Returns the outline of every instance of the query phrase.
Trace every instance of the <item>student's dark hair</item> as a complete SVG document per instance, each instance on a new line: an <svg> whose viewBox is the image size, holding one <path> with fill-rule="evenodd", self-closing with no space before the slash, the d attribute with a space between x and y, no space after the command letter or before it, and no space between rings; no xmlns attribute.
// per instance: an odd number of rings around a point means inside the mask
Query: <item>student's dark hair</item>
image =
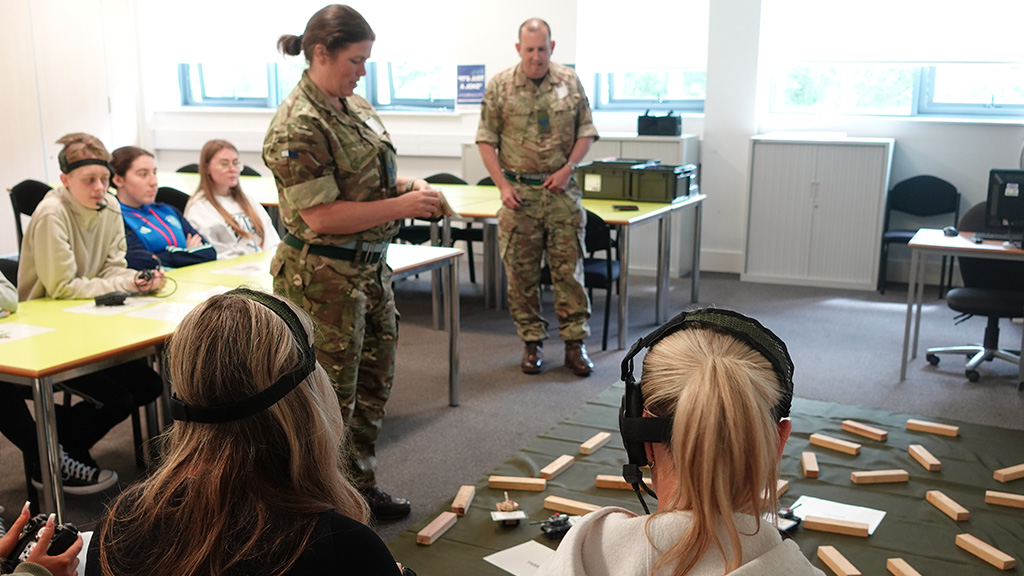
<svg viewBox="0 0 1024 576"><path fill-rule="evenodd" d="M322 43L330 54L351 44L368 40L375 41L375 34L361 14L347 5L331 4L317 11L309 20L302 35L285 34L280 37L277 43L279 51L286 55L297 55L302 51L307 61L311 63L314 47Z"/></svg>
<svg viewBox="0 0 1024 576"><path fill-rule="evenodd" d="M134 161L141 156L155 157L151 152L135 146L124 146L113 151L112 156L112 164L115 174L122 177L125 177Z"/></svg>

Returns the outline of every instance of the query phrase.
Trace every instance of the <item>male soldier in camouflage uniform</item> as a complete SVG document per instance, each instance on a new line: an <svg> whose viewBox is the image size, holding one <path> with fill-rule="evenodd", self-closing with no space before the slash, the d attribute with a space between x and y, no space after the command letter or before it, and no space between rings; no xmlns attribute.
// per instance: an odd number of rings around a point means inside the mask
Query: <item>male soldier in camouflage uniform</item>
<svg viewBox="0 0 1024 576"><path fill-rule="evenodd" d="M362 98L350 93L332 94L328 91L339 84L331 69L320 62L321 45L292 95L281 104L267 131L262 158L274 175L279 192L281 218L287 231L271 265L275 292L295 302L316 319L316 356L334 383L351 440L351 471L353 482L366 499L377 521L406 517L411 509L408 500L392 497L375 485L375 448L393 381L399 319L391 290L391 269L385 264L386 248L399 226L396 218L429 217L438 209L438 194L424 181L396 177L395 148L374 109ZM369 43L357 67L357 78L365 73L361 62L369 57Z"/></svg>
<svg viewBox="0 0 1024 576"><path fill-rule="evenodd" d="M503 207L498 211L500 249L508 277L509 308L518 333L525 344L521 368L527 374L540 373L543 360L542 341L548 337L548 325L540 310L539 281L545 250L554 289L555 310L559 321L559 334L565 342L565 364L575 375L586 376L594 369L582 340L589 335L590 304L583 285L583 255L585 215L581 205L581 191L572 175L597 136L585 91L573 69L549 61L554 45L547 22L534 18L521 24L516 48L522 62L496 75L486 88L476 140L485 166L501 194Z"/></svg>

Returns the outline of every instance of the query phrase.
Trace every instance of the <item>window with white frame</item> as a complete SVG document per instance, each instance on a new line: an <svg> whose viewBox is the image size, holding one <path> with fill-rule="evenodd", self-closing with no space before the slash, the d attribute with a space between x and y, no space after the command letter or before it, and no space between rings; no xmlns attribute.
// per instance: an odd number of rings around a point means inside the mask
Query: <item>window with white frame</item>
<svg viewBox="0 0 1024 576"><path fill-rule="evenodd" d="M848 114L904 116L1013 117L1024 116L1024 50L1019 49L1019 35L1014 24L1024 20L1024 3L1010 0L975 0L967 10L960 1L944 0L866 0L856 3L821 2L817 0L763 0L760 59L771 80L769 113Z"/></svg>
<svg viewBox="0 0 1024 576"><path fill-rule="evenodd" d="M669 3L657 0L635 0L624 10L622 3L614 0L577 0L577 70L585 83L590 78L594 79L591 103L595 109L632 111L655 110L673 110L677 112L702 112L706 93L706 80L709 0L680 0Z"/></svg>
<svg viewBox="0 0 1024 576"><path fill-rule="evenodd" d="M277 40L283 33L301 34L308 19L325 4L319 1L295 0L284 10L279 2L256 0L243 4L208 2L200 0L181 0L175 3L139 2L139 27L143 58L154 70L176 70L181 106L276 107L294 88L306 66L303 56L283 57L276 49ZM450 0L441 0L428 4L403 0L398 4L356 0L348 3L365 17L376 35L371 59L367 65L367 73L355 91L379 108L432 110L449 110L454 107L456 84L454 35L431 35L425 43L421 31L445 27ZM397 11L403 13L401 18L393 17ZM415 39L415 49L409 45Z"/></svg>

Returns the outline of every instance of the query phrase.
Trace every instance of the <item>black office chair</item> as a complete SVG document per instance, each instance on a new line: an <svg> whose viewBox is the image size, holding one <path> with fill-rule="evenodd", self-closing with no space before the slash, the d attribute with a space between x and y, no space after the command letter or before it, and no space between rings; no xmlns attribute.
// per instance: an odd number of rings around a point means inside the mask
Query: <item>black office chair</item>
<svg viewBox="0 0 1024 576"><path fill-rule="evenodd" d="M493 179L489 176L486 177L481 179L480 179L477 184L479 186L493 186L495 185Z"/></svg>
<svg viewBox="0 0 1024 576"><path fill-rule="evenodd" d="M933 348L927 349L926 358L933 367L939 363L939 354L965 354L969 359L965 366L965 374L971 382L976 382L981 378L977 368L982 362L998 358L1020 365L1020 351L999 349L999 319L1004 318L1014 318L1024 316L1024 262L973 258L967 258L960 256L958 261L964 287L950 290L946 296L947 305L965 319L975 315L986 316L988 320L982 345ZM986 231L985 220L987 204L983 202L972 207L965 213L958 226L960 230L969 232ZM1024 382L1020 382L1018 390L1024 390Z"/></svg>
<svg viewBox="0 0 1024 576"><path fill-rule="evenodd" d="M190 197L189 195L175 188L167 186L160 186L155 199L156 202L170 205L176 208L183 213Z"/></svg>
<svg viewBox="0 0 1024 576"><path fill-rule="evenodd" d="M938 177L927 175L920 175L901 181L894 186L888 195L882 239L878 285L879 292L884 294L886 283L887 263L890 243L907 244L918 230L914 229L889 229L891 211L895 211L919 217L930 217L948 214L952 216L948 224L954 224L959 220L960 194L952 184ZM940 277L940 287L939 292L940 298L952 281L953 268L951 261L947 277L947 257L943 256Z"/></svg>
<svg viewBox="0 0 1024 576"><path fill-rule="evenodd" d="M34 180L29 179L21 182L9 189L11 203L15 220L15 228L18 241L19 251L23 240L23 229L21 219L21 215L31 216L39 203L52 188L47 184Z"/></svg>
<svg viewBox="0 0 1024 576"><path fill-rule="evenodd" d="M585 256L583 260L584 274L584 284L592 301L594 288L606 290L605 308L603 323L602 350L607 350L611 296L613 289L617 290L620 273L620 263L617 259L617 239L612 237L611 229L601 217L586 209L587 221L585 235ZM541 272L541 285L552 285L550 270L546 264ZM604 257L598 257L594 254L604 251Z"/></svg>
<svg viewBox="0 0 1024 576"><path fill-rule="evenodd" d="M0 258L0 272L12 285L17 286L17 278L19 265L19 261L5 258Z"/></svg>
<svg viewBox="0 0 1024 576"><path fill-rule="evenodd" d="M473 250L473 242L483 242L483 232L482 228L474 228L472 222L466 222L464 227L452 226L451 231L451 237L453 241L462 241L466 243L470 279L471 283L476 283L475 274L475 264ZM424 179L429 183L436 184L451 184L464 185L468 184L465 180L449 173L438 173Z"/></svg>

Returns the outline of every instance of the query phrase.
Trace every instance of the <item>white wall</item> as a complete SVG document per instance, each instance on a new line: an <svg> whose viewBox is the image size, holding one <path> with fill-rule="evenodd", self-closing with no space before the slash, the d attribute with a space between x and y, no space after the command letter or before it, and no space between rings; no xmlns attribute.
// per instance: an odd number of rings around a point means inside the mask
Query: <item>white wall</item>
<svg viewBox="0 0 1024 576"><path fill-rule="evenodd" d="M177 87L172 72L136 59L134 23L137 0L79 0L75 2L42 2L38 0L5 0L0 29L6 49L0 57L5 88L0 93L0 121L9 137L0 139L0 182L6 188L27 177L51 181L56 178L54 139L70 131L93 131L112 148L136 142L155 150L161 170L171 170L197 159L199 149L208 138L225 137L237 143L244 161L265 172L258 155L270 111L177 110L167 104ZM758 40L761 0L716 0L711 7L706 115L684 116L682 130L702 136L703 190L709 195L704 212L702 266L703 270L740 272L749 171L749 136L761 132L792 129L842 131L854 136L893 136L897 141L892 174L893 182L920 173L932 173L952 181L971 203L983 201L989 168L1016 166L1024 137L1023 123L976 122L858 117L770 117L762 109L766 63L758 60ZM577 0L504 2L456 0L455 32L458 64L486 64L488 77L515 63L516 26L529 16L539 15L550 22L556 42L555 61L575 63ZM464 107L447 114L382 113L399 149L401 173L419 176L440 171L461 173L461 143L473 141L478 115L477 107ZM595 114L595 124L603 132L635 132L635 114ZM8 202L0 202L0 255L17 252ZM105 105L104 91L111 96L109 114Z"/></svg>

